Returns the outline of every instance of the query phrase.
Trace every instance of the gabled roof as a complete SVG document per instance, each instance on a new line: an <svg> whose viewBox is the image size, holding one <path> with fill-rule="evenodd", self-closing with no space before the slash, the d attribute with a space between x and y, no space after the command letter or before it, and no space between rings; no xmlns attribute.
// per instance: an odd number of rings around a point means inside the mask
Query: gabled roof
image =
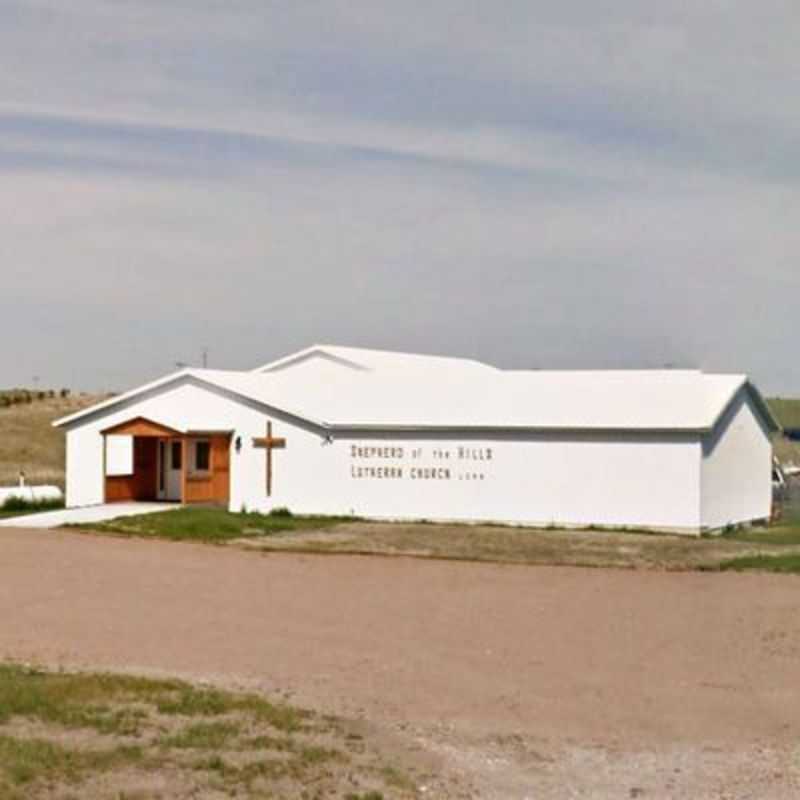
<svg viewBox="0 0 800 800"><path fill-rule="evenodd" d="M54 424L67 427L124 401L185 381L196 382L282 412L327 430L471 430L659 431L696 432L710 431L742 389L751 394L769 428L778 426L757 390L744 375L714 375L695 370L553 371L507 371L469 360L317 346L251 372L211 370L184 370L58 421Z"/></svg>
<svg viewBox="0 0 800 800"><path fill-rule="evenodd" d="M473 374L498 371L496 367L471 359L370 349L317 344L298 352L269 363L252 371L256 373L272 373L312 362L335 364L352 370L372 372L401 371L407 374L445 370L449 373Z"/></svg>
<svg viewBox="0 0 800 800"><path fill-rule="evenodd" d="M182 379L190 376L193 371L189 369L183 369L168 374L158 379L139 386L119 395L115 395L106 400L56 420L51 424L55 427L65 427L85 417L93 416L105 410L110 410L131 399L141 395L155 391L163 387L171 386Z"/></svg>

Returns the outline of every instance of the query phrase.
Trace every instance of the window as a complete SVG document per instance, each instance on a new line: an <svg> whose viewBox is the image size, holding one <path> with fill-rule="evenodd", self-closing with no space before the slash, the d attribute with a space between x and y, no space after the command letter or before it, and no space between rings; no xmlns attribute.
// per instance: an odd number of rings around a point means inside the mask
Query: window
<svg viewBox="0 0 800 800"><path fill-rule="evenodd" d="M182 470L182 448L183 446L181 441L171 441L171 468L174 470Z"/></svg>
<svg viewBox="0 0 800 800"><path fill-rule="evenodd" d="M195 471L202 472L206 472L210 470L210 441L197 441L195 444Z"/></svg>
<svg viewBox="0 0 800 800"><path fill-rule="evenodd" d="M162 440L159 439L158 444L158 463L159 467L158 474L158 488L159 492L165 491L166 481L166 443Z"/></svg>
<svg viewBox="0 0 800 800"><path fill-rule="evenodd" d="M134 474L134 454L133 437L125 435L110 435L105 438L106 456L106 476L130 476Z"/></svg>

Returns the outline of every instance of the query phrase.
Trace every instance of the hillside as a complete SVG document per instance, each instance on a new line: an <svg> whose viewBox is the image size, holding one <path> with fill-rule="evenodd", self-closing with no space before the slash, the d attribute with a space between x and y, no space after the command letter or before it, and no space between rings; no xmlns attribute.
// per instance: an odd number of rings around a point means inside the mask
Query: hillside
<svg viewBox="0 0 800 800"><path fill-rule="evenodd" d="M102 397L91 395L77 395L64 398L58 396L0 407L0 486L16 484L20 470L24 471L30 483L51 483L64 487L65 440L63 432L55 429L50 425L53 420L99 401Z"/></svg>
<svg viewBox="0 0 800 800"><path fill-rule="evenodd" d="M768 398L767 401L770 408L780 423L785 428L789 428L800 429L800 398Z"/></svg>
<svg viewBox="0 0 800 800"><path fill-rule="evenodd" d="M800 398L767 398L767 403L778 421L784 428L791 428L800 429ZM782 464L791 463L800 465L800 443L789 439L784 436L775 436L774 445L775 455Z"/></svg>

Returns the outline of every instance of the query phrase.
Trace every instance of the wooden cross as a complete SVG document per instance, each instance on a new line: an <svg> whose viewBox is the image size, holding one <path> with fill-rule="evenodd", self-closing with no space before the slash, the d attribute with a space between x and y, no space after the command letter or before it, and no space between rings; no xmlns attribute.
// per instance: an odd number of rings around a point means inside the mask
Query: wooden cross
<svg viewBox="0 0 800 800"><path fill-rule="evenodd" d="M266 463L267 467L266 476L267 497L271 495L272 483L272 449L284 449L287 441L283 438L274 438L272 435L272 422L267 422L267 433L265 438L253 438L252 442L254 447L259 448L266 449Z"/></svg>

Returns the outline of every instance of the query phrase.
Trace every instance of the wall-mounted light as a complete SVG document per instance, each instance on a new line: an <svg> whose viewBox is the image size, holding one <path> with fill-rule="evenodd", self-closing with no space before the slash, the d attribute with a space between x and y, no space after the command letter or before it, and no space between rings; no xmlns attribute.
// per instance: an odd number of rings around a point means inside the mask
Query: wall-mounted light
<svg viewBox="0 0 800 800"><path fill-rule="evenodd" d="M241 436L237 436L235 440L235 449L237 454L241 452L242 446L242 441Z"/></svg>
<svg viewBox="0 0 800 800"><path fill-rule="evenodd" d="M322 446L330 445L334 442L333 436L329 433L323 437L322 442L321 441Z"/></svg>

